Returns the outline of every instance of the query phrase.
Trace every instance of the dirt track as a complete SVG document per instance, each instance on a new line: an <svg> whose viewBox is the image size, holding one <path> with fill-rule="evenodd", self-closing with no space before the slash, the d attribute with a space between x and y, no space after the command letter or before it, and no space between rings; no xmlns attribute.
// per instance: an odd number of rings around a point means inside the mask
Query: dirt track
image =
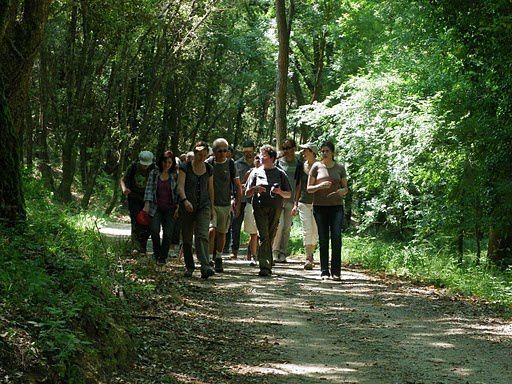
<svg viewBox="0 0 512 384"><path fill-rule="evenodd" d="M451 301L432 290L395 282L389 283L356 271L342 270L342 282L320 281L318 269L304 272L300 261L275 266L272 278L257 277L257 268L249 266L248 262L225 260L226 272L203 282L197 275L190 279L181 278L182 264L176 260L159 270L148 260L139 259L131 264L135 281L151 281L155 288L149 302L139 303L139 357L133 370L119 375L114 383L409 383L512 383L512 323L493 317L490 311L464 302ZM174 300L177 290L185 300Z"/></svg>

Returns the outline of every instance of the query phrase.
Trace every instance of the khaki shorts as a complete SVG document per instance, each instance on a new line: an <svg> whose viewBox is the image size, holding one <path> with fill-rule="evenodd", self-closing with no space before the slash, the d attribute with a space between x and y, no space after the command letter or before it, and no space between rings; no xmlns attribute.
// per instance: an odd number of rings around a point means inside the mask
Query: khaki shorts
<svg viewBox="0 0 512 384"><path fill-rule="evenodd" d="M244 215L244 220L243 225L244 231L248 234L257 234L257 228L253 212L253 208L252 204L248 203L247 203L245 208Z"/></svg>
<svg viewBox="0 0 512 384"><path fill-rule="evenodd" d="M213 218L210 222L210 228L215 228L218 233L225 234L228 232L231 221L231 216L230 214L231 210L231 206L214 206L214 213Z"/></svg>

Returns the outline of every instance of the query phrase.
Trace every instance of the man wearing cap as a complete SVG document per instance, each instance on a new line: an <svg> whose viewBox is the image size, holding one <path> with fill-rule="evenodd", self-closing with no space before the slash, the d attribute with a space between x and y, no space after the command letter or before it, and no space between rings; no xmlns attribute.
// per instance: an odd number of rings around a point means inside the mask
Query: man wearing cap
<svg viewBox="0 0 512 384"><path fill-rule="evenodd" d="M124 175L120 180L120 186L124 195L127 197L131 223L131 236L133 248L132 254L146 253L147 242L150 234L149 227L137 223L136 218L137 214L144 208L144 194L149 174L154 167L153 160L153 154L149 151L143 151L139 153L138 162L133 162L127 169Z"/></svg>
<svg viewBox="0 0 512 384"><path fill-rule="evenodd" d="M304 161L299 161L295 175L295 186L294 207L292 210L292 216L299 215L302 225L302 234L304 247L306 255L306 260L304 265L304 269L309 270L313 269L314 265L313 255L318 241L318 232L316 222L313 213L313 195L307 192L307 188L309 172L316 160L318 149L316 145L309 142L299 146Z"/></svg>
<svg viewBox="0 0 512 384"><path fill-rule="evenodd" d="M242 223L244 220L244 214L247 203L247 199L245 195L245 186L242 184L242 194L240 206L240 212L239 216L233 218L232 227L232 237L231 252L232 250L231 258L235 259L237 258L240 245L240 236ZM243 156L234 163L241 178L243 178L254 166L255 146L253 140L247 140L243 145Z"/></svg>
<svg viewBox="0 0 512 384"><path fill-rule="evenodd" d="M292 190L291 198L284 199L283 206L278 228L274 240L272 248L274 261L278 263L286 263L288 254L288 246L292 221L292 216L291 212L294 205L295 187L295 183L291 182L295 175L296 169L298 164L298 160L295 154L296 144L294 140L288 137L283 143L281 149L283 156L277 160L276 166L283 170L286 174L290 183Z"/></svg>

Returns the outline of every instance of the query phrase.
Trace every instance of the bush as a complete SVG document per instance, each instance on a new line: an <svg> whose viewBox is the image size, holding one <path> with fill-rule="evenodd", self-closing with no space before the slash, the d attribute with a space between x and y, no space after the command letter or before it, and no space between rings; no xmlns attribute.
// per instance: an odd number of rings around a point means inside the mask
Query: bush
<svg viewBox="0 0 512 384"><path fill-rule="evenodd" d="M123 302L113 294L121 279L116 270L115 248L103 242L96 231L94 219L83 214L71 212L68 208L54 204L50 193L45 190L41 182L32 178L26 181L27 222L14 228L0 228L0 307L5 315L0 318L0 355L3 361L10 361L8 371L0 373L6 375L18 374L20 382L25 382L37 372L47 372L46 381L76 383L98 380L114 367L128 364L130 357L131 343L126 328L129 324L129 313Z"/></svg>

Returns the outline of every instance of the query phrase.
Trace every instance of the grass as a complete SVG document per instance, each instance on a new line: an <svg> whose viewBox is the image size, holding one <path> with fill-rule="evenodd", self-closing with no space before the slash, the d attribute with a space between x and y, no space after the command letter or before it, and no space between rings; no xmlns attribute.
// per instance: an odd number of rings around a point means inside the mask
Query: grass
<svg viewBox="0 0 512 384"><path fill-rule="evenodd" d="M0 368L1 377L22 374L19 382L40 381L79 383L106 377L108 371L128 364L130 359L131 341L127 330L130 323L129 309L115 294L115 288L123 283L123 276L117 272L117 254L122 251L113 244L102 241L96 230L96 217L75 211L72 207L56 204L40 182L33 177L26 177L25 184L27 222L14 228L0 228L0 360L4 363Z"/></svg>
<svg viewBox="0 0 512 384"><path fill-rule="evenodd" d="M376 237L369 237L352 235L344 237L343 261L347 264L357 264L374 271L383 272L413 281L420 284L429 284L448 289L449 293L475 298L493 304L512 315L512 269L502 271L484 259L481 265L476 265L474 253L468 252L462 265L458 265L457 258L449 248L437 247L431 244L418 244L387 240Z"/></svg>
<svg viewBox="0 0 512 384"><path fill-rule="evenodd" d="M502 271L483 257L481 265L475 265L476 255L470 244L467 249L463 264L459 266L458 259L451 248L426 242L406 242L382 236L362 236L344 232L342 258L345 265L357 265L375 272L380 272L406 279L418 284L425 284L447 289L449 293L490 303L503 312L508 316L512 316L512 268ZM301 235L301 227L299 219L295 217L291 231L289 247L291 256L303 257L304 253ZM318 248L314 254L318 261Z"/></svg>

